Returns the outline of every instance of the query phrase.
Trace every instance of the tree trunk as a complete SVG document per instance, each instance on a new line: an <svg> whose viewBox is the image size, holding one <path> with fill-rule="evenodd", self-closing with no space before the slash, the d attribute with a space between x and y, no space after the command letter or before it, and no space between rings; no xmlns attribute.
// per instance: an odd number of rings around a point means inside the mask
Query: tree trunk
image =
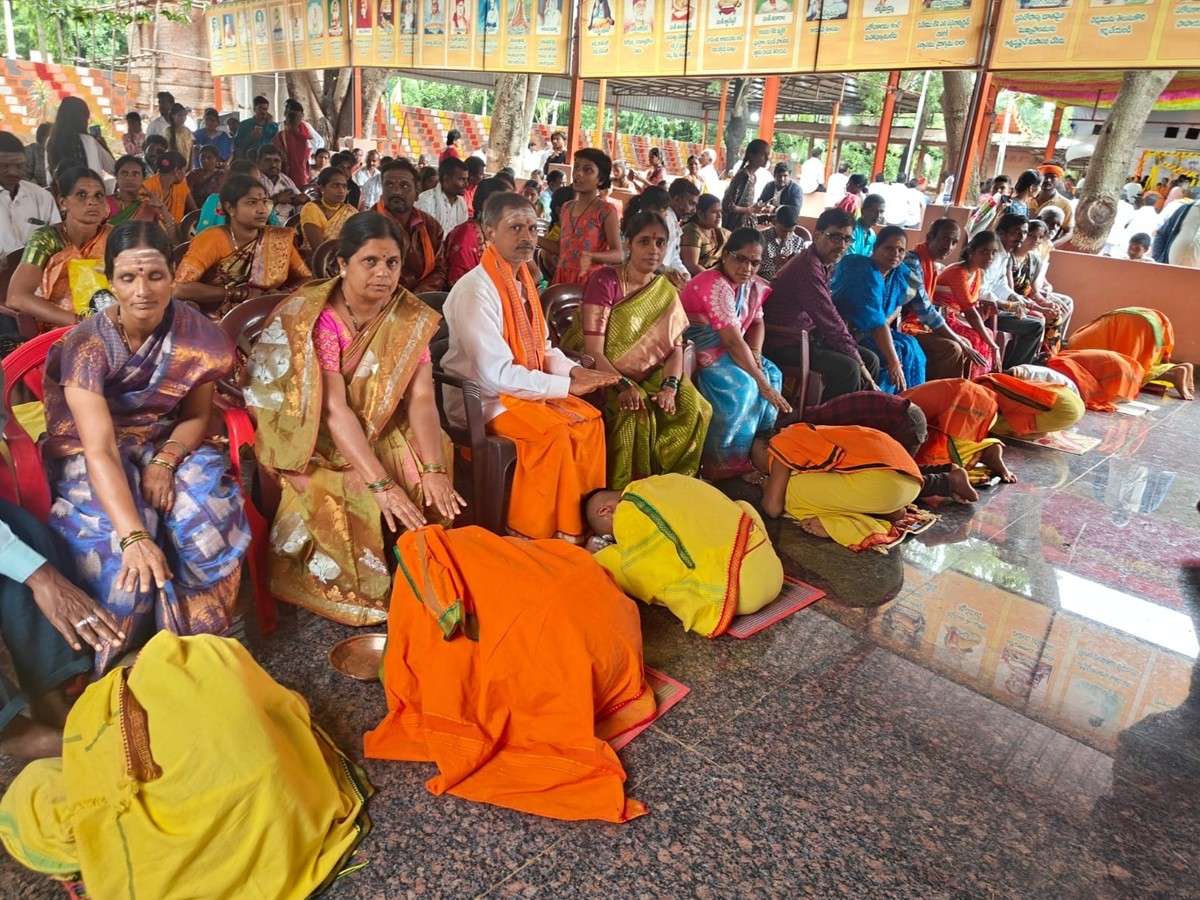
<svg viewBox="0 0 1200 900"><path fill-rule="evenodd" d="M506 166L517 166L521 152L528 140L531 111L528 107L530 94L530 76L518 73L496 74L488 153L488 170L494 172ZM533 94L536 98L536 88Z"/></svg>
<svg viewBox="0 0 1200 900"><path fill-rule="evenodd" d="M522 145L527 144L536 115L536 107L541 85L542 75L538 74L531 74L528 78L526 93L526 115L522 141Z"/></svg>
<svg viewBox="0 0 1200 900"><path fill-rule="evenodd" d="M1075 211L1075 232L1070 241L1071 249L1097 254L1103 247L1116 215L1120 190L1132 168L1134 153L1147 119L1160 95L1177 72L1170 70L1146 71L1125 71L1119 92L1108 114L1088 168L1083 192Z"/></svg>
<svg viewBox="0 0 1200 900"><path fill-rule="evenodd" d="M362 68L361 88L363 95L363 111L364 121L360 128L361 136L376 139L378 135L378 130L375 122L377 111L387 85L389 70L382 68L372 68ZM392 135L386 134L384 140L391 140Z"/></svg>
<svg viewBox="0 0 1200 900"><path fill-rule="evenodd" d="M730 81L727 109L728 117L724 133L725 149L725 167L727 172L737 167L742 158L747 129L747 109L752 79L738 78Z"/></svg>
<svg viewBox="0 0 1200 900"><path fill-rule="evenodd" d="M943 90L941 102L946 134L946 150L944 165L946 169L939 181L944 182L947 174L954 174L957 170L960 155L968 150L963 146L968 128L967 122L976 73L959 70L945 70L943 74ZM970 170L965 175L968 187L968 203L972 202L977 195L977 165L973 162Z"/></svg>

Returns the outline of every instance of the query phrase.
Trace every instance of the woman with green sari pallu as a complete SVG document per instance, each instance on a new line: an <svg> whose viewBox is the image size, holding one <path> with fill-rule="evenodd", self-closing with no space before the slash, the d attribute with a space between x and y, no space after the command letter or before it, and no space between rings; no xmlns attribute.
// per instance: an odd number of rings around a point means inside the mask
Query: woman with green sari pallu
<svg viewBox="0 0 1200 900"><path fill-rule="evenodd" d="M248 175L233 175L226 180L219 195L221 208L227 219L225 226L211 228L196 234L176 272L175 285L177 298L197 303L213 317L218 319L239 303L265 293L291 289L312 278L312 274L294 245L295 230L267 225L273 205L261 183Z"/></svg>
<svg viewBox="0 0 1200 900"><path fill-rule="evenodd" d="M178 241L178 224L166 208L161 198L147 193L144 189L147 172L144 161L139 157L128 155L117 160L115 167L115 191L108 198L108 224L114 226L127 221L156 221L163 227L172 242Z"/></svg>
<svg viewBox="0 0 1200 900"><path fill-rule="evenodd" d="M653 475L673 473L696 475L713 409L683 373L684 355L683 334L689 323L674 286L665 276L656 274L663 261L668 239L667 223L657 212L637 212L623 223L627 263L598 270L587 280L581 314L563 339L564 346L594 356L597 369L621 375L621 382L606 391L604 407L608 455L608 486L621 491L629 482Z"/></svg>
<svg viewBox="0 0 1200 900"><path fill-rule="evenodd" d="M376 212L355 214L344 226L338 244L339 277L307 284L273 311L250 357L245 402L256 419L256 454L260 464L278 474L283 493L271 533L271 589L275 596L351 626L385 622L391 579L387 562L396 531L423 527L429 521L447 524L463 509L464 501L453 489L450 442L440 430L428 346L441 317L399 285L403 240L395 223Z"/></svg>

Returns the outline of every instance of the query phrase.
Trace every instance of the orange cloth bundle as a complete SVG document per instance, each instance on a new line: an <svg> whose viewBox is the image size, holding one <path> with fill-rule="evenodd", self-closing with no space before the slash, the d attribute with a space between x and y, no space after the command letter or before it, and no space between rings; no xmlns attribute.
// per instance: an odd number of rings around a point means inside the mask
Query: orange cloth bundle
<svg viewBox="0 0 1200 900"><path fill-rule="evenodd" d="M401 536L397 544L400 565L391 599L388 642L381 671L390 713L363 741L367 757L436 763L440 773L427 784L430 790L555 818L624 822L646 812L644 805L624 796L625 772L607 740L652 717L655 710L654 694L644 679L640 620L637 608L586 551L557 540L527 542L498 536L475 526L446 531L434 525Z"/></svg>
<svg viewBox="0 0 1200 900"><path fill-rule="evenodd" d="M1085 350L1064 350L1046 362L1047 367L1071 379L1078 388L1087 408L1092 410L1111 411L1115 409L1114 400L1119 399L1132 400L1138 395L1146 373L1141 364L1134 359L1116 351L1095 349Z"/></svg>

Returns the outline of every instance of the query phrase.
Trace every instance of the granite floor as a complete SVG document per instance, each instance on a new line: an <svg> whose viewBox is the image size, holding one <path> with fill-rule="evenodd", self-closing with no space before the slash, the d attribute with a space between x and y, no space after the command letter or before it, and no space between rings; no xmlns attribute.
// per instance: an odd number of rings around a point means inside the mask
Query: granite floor
<svg viewBox="0 0 1200 900"><path fill-rule="evenodd" d="M1200 897L1200 529L1200 457L1193 440L1200 431L1200 404L1143 397L1155 407L1141 417L1090 412L1076 430L1101 441L1083 456L1018 445L1006 452L1021 482L993 489L972 507L945 506L941 522L888 556L850 553L781 522L771 526L790 573L827 591L826 599L747 640L690 637L664 609L643 609L646 662L689 685L690 695L621 752L630 794L647 803L651 814L622 826L551 821L427 793L431 766L370 761L364 764L378 791L370 809L376 826L354 860L366 866L334 884L329 898L638 896L659 898L724 897ZM326 652L351 630L286 610L276 634L245 638L269 672L310 699L315 718L357 759L362 735L384 712L382 687L348 680L328 667ZM58 890L0 858L0 896L59 897Z"/></svg>

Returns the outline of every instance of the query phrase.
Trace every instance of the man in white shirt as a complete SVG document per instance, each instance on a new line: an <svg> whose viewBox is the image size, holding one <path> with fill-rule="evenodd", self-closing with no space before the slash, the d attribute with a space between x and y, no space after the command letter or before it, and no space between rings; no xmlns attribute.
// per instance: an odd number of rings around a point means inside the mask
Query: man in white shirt
<svg viewBox="0 0 1200 900"><path fill-rule="evenodd" d="M505 192L491 195L480 218L487 244L481 263L456 282L443 308L449 331L449 346L441 362L446 373L478 383L488 432L509 438L516 445L517 461L508 507L507 529L514 534L535 539L557 537L582 544L586 530L581 507L583 498L606 483L605 431L600 411L580 398L618 382L618 375L582 367L550 344L537 290L528 269L538 245L538 223L531 204L519 194ZM460 393L452 389L445 394L445 411L452 422L466 421Z"/></svg>
<svg viewBox="0 0 1200 900"><path fill-rule="evenodd" d="M160 115L152 121L146 130L146 135L153 135L166 136L167 130L171 123L170 118L170 112L176 101L173 95L168 92L160 92L156 95ZM185 127L192 131L197 130L198 124L194 117L188 112L185 119Z"/></svg>
<svg viewBox="0 0 1200 900"><path fill-rule="evenodd" d="M830 176L827 186L825 205L828 209L840 202L846 195L846 186L849 178L850 168L849 163L841 163L835 173Z"/></svg>
<svg viewBox="0 0 1200 900"><path fill-rule="evenodd" d="M32 234L37 228L60 221L59 210L50 192L25 178L27 170L27 160L21 140L9 132L0 132L0 261L8 254L23 248Z"/></svg>
<svg viewBox="0 0 1200 900"><path fill-rule="evenodd" d="M307 199L292 180L282 172L282 151L274 145L268 145L259 152L258 163L261 183L275 204L274 210L279 220L285 223Z"/></svg>
<svg viewBox="0 0 1200 900"><path fill-rule="evenodd" d="M521 153L520 160L520 172L523 176L528 177L535 172L541 173L545 153L537 151L535 142L531 141L527 145L526 150Z"/></svg>
<svg viewBox="0 0 1200 900"><path fill-rule="evenodd" d="M879 192L885 197L886 204L885 217L885 224L903 226L908 218L909 206L908 194L904 174L900 173L893 182L882 185Z"/></svg>
<svg viewBox="0 0 1200 900"><path fill-rule="evenodd" d="M713 194L719 197L723 196L724 191L721 179L715 168L716 155L714 151L706 148L700 154L701 169L698 174L705 187L705 192Z"/></svg>
<svg viewBox="0 0 1200 900"><path fill-rule="evenodd" d="M1045 324L1044 319L1028 315L1035 305L1014 290L1011 267L1011 254L1021 245L1028 233L1027 217L1016 214L1006 214L998 221L995 232L1001 246L1001 251L984 274L979 297L980 302L991 302L998 310L998 329L1013 336L1005 356L1004 367L1034 364L1044 338Z"/></svg>
<svg viewBox="0 0 1200 900"><path fill-rule="evenodd" d="M811 152L809 157L801 166L798 181L800 189L805 195L815 192L824 181L825 167L821 160L822 150L815 147Z"/></svg>
<svg viewBox="0 0 1200 900"><path fill-rule="evenodd" d="M922 230L925 210L928 200L927 196L919 190L915 179L909 179L904 195L907 211L903 227L916 230Z"/></svg>
<svg viewBox="0 0 1200 900"><path fill-rule="evenodd" d="M365 165L357 171L353 173L352 178L363 189L369 180L379 175L380 155L378 151L374 150L367 151L365 159Z"/></svg>
<svg viewBox="0 0 1200 900"><path fill-rule="evenodd" d="M453 157L447 157L440 162L438 167L439 181L437 186L420 194L416 202L416 208L438 221L446 235L469 218L467 204L464 194L468 181L468 167L464 161Z"/></svg>
<svg viewBox="0 0 1200 900"><path fill-rule="evenodd" d="M685 278L691 277L681 260L680 251L682 227L681 222L690 218L695 214L700 191L696 185L683 178L676 178L669 187L670 205L665 216L669 231L668 242L663 261L664 267L680 272Z"/></svg>

